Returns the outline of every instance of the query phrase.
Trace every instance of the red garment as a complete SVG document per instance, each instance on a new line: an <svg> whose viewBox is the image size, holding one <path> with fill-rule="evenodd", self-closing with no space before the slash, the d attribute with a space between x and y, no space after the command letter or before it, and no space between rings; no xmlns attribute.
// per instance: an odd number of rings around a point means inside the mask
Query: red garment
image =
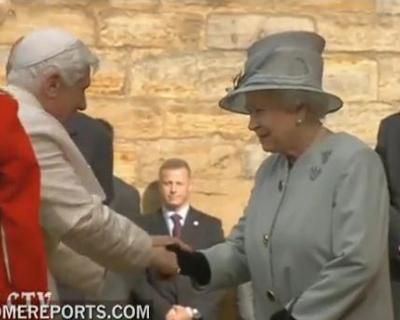
<svg viewBox="0 0 400 320"><path fill-rule="evenodd" d="M20 122L17 115L18 107L17 102L10 96L4 92L0 91L0 229L0 303L4 303L10 292L47 292L47 268L45 250L42 231L39 222L40 196L40 169L28 136Z"/></svg>

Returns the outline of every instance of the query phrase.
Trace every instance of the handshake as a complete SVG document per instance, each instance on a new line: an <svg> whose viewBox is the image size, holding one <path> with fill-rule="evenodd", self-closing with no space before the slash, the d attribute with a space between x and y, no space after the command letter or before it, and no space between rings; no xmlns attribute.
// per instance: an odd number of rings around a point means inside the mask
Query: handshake
<svg viewBox="0 0 400 320"><path fill-rule="evenodd" d="M189 276L199 285L205 285L209 283L211 276L210 266L206 258L202 253L194 251L191 247L186 244L179 239L168 236L152 236L153 244L150 263L149 267L155 268L162 277L170 277L179 274Z"/></svg>

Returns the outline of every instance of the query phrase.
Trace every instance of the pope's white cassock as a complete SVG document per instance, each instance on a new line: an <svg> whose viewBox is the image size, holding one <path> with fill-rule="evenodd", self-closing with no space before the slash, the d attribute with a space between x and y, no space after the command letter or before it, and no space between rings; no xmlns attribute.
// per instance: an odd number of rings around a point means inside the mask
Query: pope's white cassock
<svg viewBox="0 0 400 320"><path fill-rule="evenodd" d="M43 228L50 272L50 283L53 293L57 293L53 282L55 277L61 282L94 297L101 292L107 267L116 271L132 271L146 267L149 261L152 243L150 236L128 220L102 204L104 194L92 171L60 122L43 109L38 100L29 92L19 87L9 86L5 89L14 96L19 104L19 117L30 138L41 169L41 224ZM46 43L36 44L32 50L20 50L24 57L19 57L18 61L25 63L43 61L58 51L67 50L69 44L77 40L61 34ZM36 39L23 39L19 46L30 46L25 42L35 43Z"/></svg>

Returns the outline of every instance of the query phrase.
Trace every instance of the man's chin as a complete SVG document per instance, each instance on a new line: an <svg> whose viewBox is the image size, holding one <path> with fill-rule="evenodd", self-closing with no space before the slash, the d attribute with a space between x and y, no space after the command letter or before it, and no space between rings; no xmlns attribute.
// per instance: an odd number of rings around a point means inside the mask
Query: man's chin
<svg viewBox="0 0 400 320"><path fill-rule="evenodd" d="M168 210L174 210L178 209L181 205L179 204L173 203L169 203L165 205Z"/></svg>

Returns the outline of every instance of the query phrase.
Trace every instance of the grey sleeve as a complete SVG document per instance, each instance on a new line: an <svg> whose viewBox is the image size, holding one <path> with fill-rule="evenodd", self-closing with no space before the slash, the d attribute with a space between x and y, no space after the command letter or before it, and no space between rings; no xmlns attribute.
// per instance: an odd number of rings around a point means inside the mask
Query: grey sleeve
<svg viewBox="0 0 400 320"><path fill-rule="evenodd" d="M238 223L234 228L230 235L225 242L216 245L208 249L202 251L205 255L209 263L211 270L211 280L207 288L211 290L237 286L239 284L250 280L250 275L247 263L247 259L245 251L244 240L244 232L246 217L245 215L240 218Z"/></svg>
<svg viewBox="0 0 400 320"><path fill-rule="evenodd" d="M250 281L250 273L246 254L245 243L245 231L247 215L250 214L249 210L252 199L264 177L265 172L267 172L270 166L274 164L276 158L273 155L263 162L257 171L254 184L248 204L242 216L232 230L230 234L224 242L216 245L206 250L202 251L205 255L209 263L211 271L211 280L209 285L205 289L213 290L231 287L235 287L242 283Z"/></svg>

